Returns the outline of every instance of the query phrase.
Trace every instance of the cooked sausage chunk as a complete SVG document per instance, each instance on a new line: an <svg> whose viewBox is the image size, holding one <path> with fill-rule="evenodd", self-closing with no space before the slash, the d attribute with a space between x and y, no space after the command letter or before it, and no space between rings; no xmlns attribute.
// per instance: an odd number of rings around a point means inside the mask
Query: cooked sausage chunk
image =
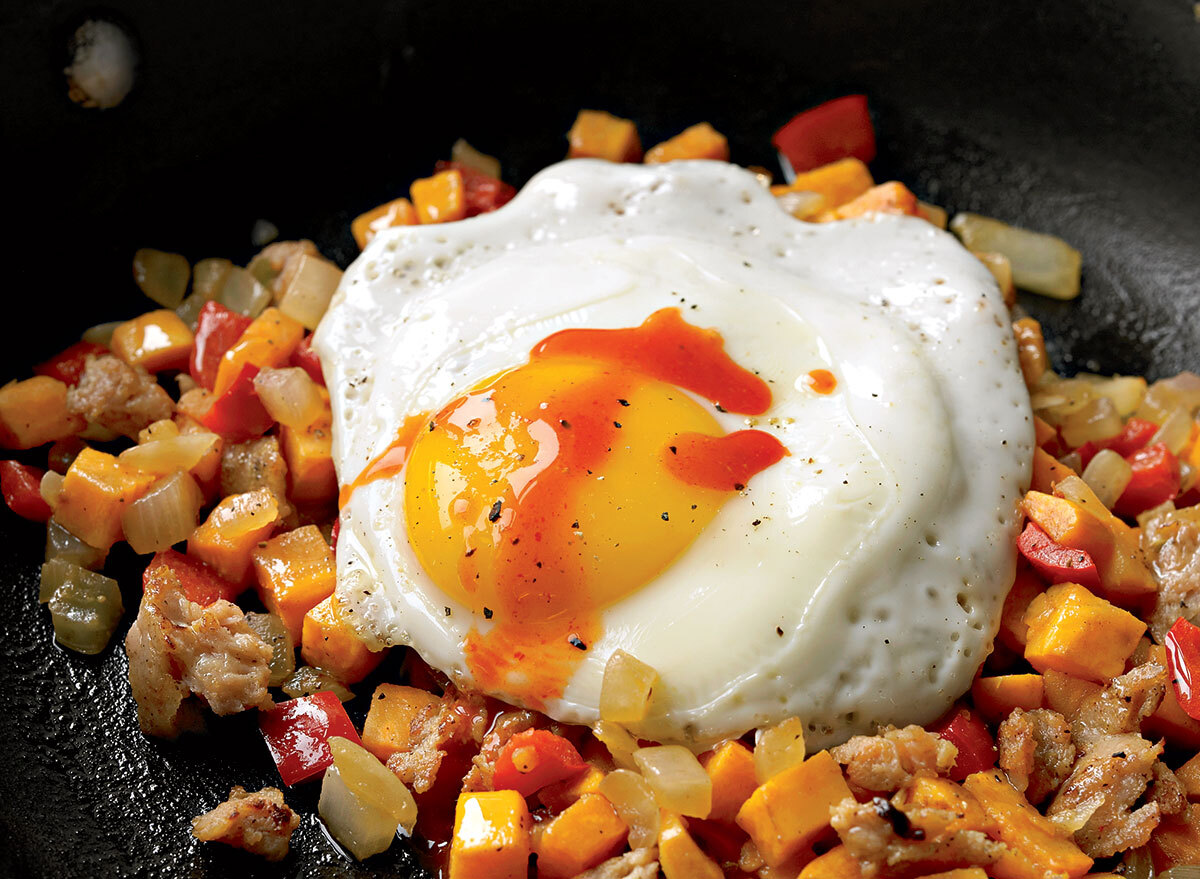
<svg viewBox="0 0 1200 879"><path fill-rule="evenodd" d="M129 365L115 356L106 354L98 357L88 357L84 370L77 385L69 390L67 400L68 409L111 431L136 439L138 431L155 421L171 418L175 406L168 394L144 368Z"/></svg>
<svg viewBox="0 0 1200 879"><path fill-rule="evenodd" d="M261 856L270 861L280 861L287 855L290 837L300 823L300 818L284 801L282 792L272 786L251 794L237 785L231 789L229 799L210 811L192 819L193 835L201 841L217 841Z"/></svg>
<svg viewBox="0 0 1200 879"><path fill-rule="evenodd" d="M657 848L649 847L635 850L610 859L578 875L574 879L656 879L659 875L659 865L657 859Z"/></svg>
<svg viewBox="0 0 1200 879"><path fill-rule="evenodd" d="M1155 640L1162 644L1166 633L1181 615L1194 622L1200 619L1200 505L1177 510L1167 510L1152 514L1142 520L1141 548L1159 584L1155 608L1149 619L1149 628Z"/></svg>
<svg viewBox="0 0 1200 879"><path fill-rule="evenodd" d="M1112 735L1139 733L1142 720L1154 712L1165 694L1166 674L1162 666L1149 661L1115 678L1095 697L1084 703L1070 720L1073 740L1081 751L1087 751L1093 741Z"/></svg>
<svg viewBox="0 0 1200 879"><path fill-rule="evenodd" d="M392 754L386 765L417 793L424 793L432 787L443 761L452 750L481 745L487 726L487 710L481 698L461 696L451 688L439 702L423 707L411 721L411 737L416 743L412 749Z"/></svg>
<svg viewBox="0 0 1200 879"><path fill-rule="evenodd" d="M1031 803L1038 804L1057 789L1070 773L1076 757L1076 748L1071 739L1070 727L1062 715L1044 708L1026 712L1017 707L1000 725L998 732L999 766L1006 771L1010 780L1017 789L1024 792Z"/></svg>
<svg viewBox="0 0 1200 879"><path fill-rule="evenodd" d="M897 790L913 777L920 774L933 775L946 774L953 766L958 752L953 744L918 726L911 725L901 729L885 726L877 736L854 736L844 744L831 749L832 756L845 767L847 777L852 785L869 792L889 792Z"/></svg>

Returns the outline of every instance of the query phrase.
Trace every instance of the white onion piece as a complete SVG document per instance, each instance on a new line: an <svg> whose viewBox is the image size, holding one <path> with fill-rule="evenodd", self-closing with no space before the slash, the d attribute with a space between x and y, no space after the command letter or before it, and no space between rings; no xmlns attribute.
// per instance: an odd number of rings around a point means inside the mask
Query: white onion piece
<svg viewBox="0 0 1200 879"><path fill-rule="evenodd" d="M1133 414L1139 407L1146 393L1147 385L1145 378L1134 376L1122 376L1116 375L1108 377L1079 372L1075 377L1089 383L1097 395L1105 397L1112 401L1119 415L1126 418Z"/></svg>
<svg viewBox="0 0 1200 879"><path fill-rule="evenodd" d="M1097 397L1092 384L1077 378L1064 379L1050 373L1045 373L1037 388L1031 395L1031 405L1035 412L1053 425L1058 426L1063 419L1085 407Z"/></svg>
<svg viewBox="0 0 1200 879"><path fill-rule="evenodd" d="M1132 476L1132 467L1122 456L1110 449L1103 449L1095 454L1080 476L1095 493L1104 505L1110 509L1124 491Z"/></svg>
<svg viewBox="0 0 1200 879"><path fill-rule="evenodd" d="M397 824L387 812L360 800L342 779L336 764L329 766L324 775L317 811L334 838L348 849L355 858L362 860L389 848L396 835Z"/></svg>
<svg viewBox="0 0 1200 879"><path fill-rule="evenodd" d="M825 198L821 194L807 191L788 191L776 196L777 203L787 213L798 219L809 220L825 209Z"/></svg>
<svg viewBox="0 0 1200 879"><path fill-rule="evenodd" d="M64 71L68 79L70 99L87 108L109 109L120 104L133 87L138 57L131 39L119 25L103 19L90 19L77 28L70 42L71 63Z"/></svg>
<svg viewBox="0 0 1200 879"><path fill-rule="evenodd" d="M1172 454L1179 455L1186 447L1191 435L1192 419L1184 408L1176 408L1169 413L1149 441L1149 446L1160 442L1165 444Z"/></svg>
<svg viewBox="0 0 1200 879"><path fill-rule="evenodd" d="M328 307L342 277L342 271L331 263L319 257L304 253L300 259L295 271L290 273L290 277L279 301L279 310L304 325L308 330L315 330Z"/></svg>
<svg viewBox="0 0 1200 879"><path fill-rule="evenodd" d="M1157 875L1157 879L1200 879L1200 865L1180 865L1171 868Z"/></svg>
<svg viewBox="0 0 1200 879"><path fill-rule="evenodd" d="M643 747L634 753L634 760L662 808L690 817L705 818L710 814L712 803L712 781L693 753L684 747L675 745Z"/></svg>
<svg viewBox="0 0 1200 879"><path fill-rule="evenodd" d="M1171 391L1175 395L1180 405L1187 409L1194 415L1200 408L1200 375L1189 371L1185 371L1156 383Z"/></svg>
<svg viewBox="0 0 1200 879"><path fill-rule="evenodd" d="M949 224L950 230L959 237L968 249L998 252L1007 256L1012 266L1013 277L1016 287L1055 298L1066 300L1075 298L1079 294L1082 257L1080 253L1057 237L1010 226L997 220L970 213L959 213Z"/></svg>
<svg viewBox="0 0 1200 879"><path fill-rule="evenodd" d="M84 331L81 337L83 341L108 347L111 343L112 336L115 329L123 322L117 321L113 321L95 325Z"/></svg>
<svg viewBox="0 0 1200 879"><path fill-rule="evenodd" d="M42 497L52 510L56 508L62 490L63 476L51 470L46 472L43 476L39 486L39 490Z"/></svg>
<svg viewBox="0 0 1200 879"><path fill-rule="evenodd" d="M203 494L193 478L184 471L177 471L158 483L146 494L125 506L120 516L124 537L136 553L143 554L161 551L189 538L196 527L199 513L204 501Z"/></svg>
<svg viewBox="0 0 1200 879"><path fill-rule="evenodd" d="M638 773L623 769L619 769L608 773L599 783L597 791L606 798L629 828L628 844L635 850L653 845L657 842L660 824L660 809L647 782Z"/></svg>
<svg viewBox="0 0 1200 879"><path fill-rule="evenodd" d="M149 424L138 432L137 440L139 444L176 437L180 435L178 424L170 419L162 419Z"/></svg>
<svg viewBox="0 0 1200 879"><path fill-rule="evenodd" d="M144 294L156 303L166 308L174 308L181 304L187 288L191 270L187 259L179 254L169 253L143 247L135 253L133 264L134 279Z"/></svg>
<svg viewBox="0 0 1200 879"><path fill-rule="evenodd" d="M271 301L271 293L245 269L233 267L228 273L220 289L218 301L227 308L246 316L257 317Z"/></svg>
<svg viewBox="0 0 1200 879"><path fill-rule="evenodd" d="M806 755L806 745L804 735L804 725L796 716L785 720L774 726L757 730L754 751L755 774L758 782L762 784L784 771L804 762Z"/></svg>
<svg viewBox="0 0 1200 879"><path fill-rule="evenodd" d="M634 752L640 747L634 736L621 726L609 721L601 720L593 730L593 734L607 748L615 763L621 768L632 769L636 767L633 757Z"/></svg>
<svg viewBox="0 0 1200 879"><path fill-rule="evenodd" d="M177 470L191 470L205 457L220 440L216 434L205 432L198 432L153 440L127 449L119 455L119 461L143 471L165 476Z"/></svg>
<svg viewBox="0 0 1200 879"><path fill-rule="evenodd" d="M298 367L263 369L256 374L253 382L257 395L270 416L276 421L289 427L304 428L313 423L324 411L324 404L319 390L306 371Z"/></svg>
<svg viewBox="0 0 1200 879"><path fill-rule="evenodd" d="M372 754L359 745L345 738L336 736L328 739L334 762L345 785L363 804L384 811L392 820L392 826L401 825L407 833L411 834L417 815L417 805L412 794L399 777L389 770Z"/></svg>
<svg viewBox="0 0 1200 879"><path fill-rule="evenodd" d="M481 152L477 150L464 139L460 138L451 146L451 160L465 165L497 179L501 177L501 164L499 159Z"/></svg>
<svg viewBox="0 0 1200 879"><path fill-rule="evenodd" d="M1095 397L1077 411L1063 417L1059 425L1063 438L1069 446L1078 447L1090 441L1095 442L1113 437L1121 433L1124 425L1112 401L1105 397Z"/></svg>
<svg viewBox="0 0 1200 879"><path fill-rule="evenodd" d="M1072 451L1062 456L1058 461L1077 474L1083 468L1082 457L1078 451Z"/></svg>
<svg viewBox="0 0 1200 879"><path fill-rule="evenodd" d="M645 718L655 688L659 680L657 672L651 667L619 648L613 652L606 665L601 688L599 708L601 718L616 723L631 723L640 721Z"/></svg>
<svg viewBox="0 0 1200 879"><path fill-rule="evenodd" d="M298 668L281 684L281 688L286 694L295 698L312 695L318 692L326 690L333 692L342 703L355 699L355 694L334 675L324 669L305 665Z"/></svg>

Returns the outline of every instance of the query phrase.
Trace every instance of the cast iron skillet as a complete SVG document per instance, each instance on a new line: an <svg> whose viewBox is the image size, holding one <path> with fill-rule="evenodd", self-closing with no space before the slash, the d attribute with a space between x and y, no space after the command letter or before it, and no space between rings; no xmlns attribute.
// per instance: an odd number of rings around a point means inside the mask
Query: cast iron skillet
<svg viewBox="0 0 1200 879"><path fill-rule="evenodd" d="M704 118L729 135L736 161L773 165L768 135L795 111L834 95L860 89L870 96L882 142L876 176L904 180L922 197L955 210L970 209L1061 235L1085 254L1085 294L1071 306L1025 297L1024 305L1043 321L1057 366L1160 376L1200 364L1200 29L1188 0L1013 0L988 5L942 0L746 3L610 1L604 3L411 1L166 3L116 0L104 7L65 0L10 5L0 15L9 244L5 257L7 344L0 348L0 376L17 376L95 322L136 314L148 306L129 280L130 255L139 245L248 260L252 222L267 217L288 237L308 236L344 265L356 254L347 223L356 213L402 192L461 136L502 159L515 184L564 154L563 134L580 106L604 108L637 120L647 145ZM306 811L288 859L276 868L190 839L187 819L223 799L234 782L251 789L278 781L250 717L217 722L212 736L172 744L146 740L138 732L120 648L90 660L53 647L48 614L34 602L42 530L3 512L0 527L10 549L0 560L0 869L17 876L419 875L404 845L361 866L337 854L314 819L316 788L289 792L289 801ZM88 14L110 15L136 34L143 57L137 88L121 107L107 112L83 111L67 103L61 72L69 33ZM137 578L128 559L126 606L137 606Z"/></svg>

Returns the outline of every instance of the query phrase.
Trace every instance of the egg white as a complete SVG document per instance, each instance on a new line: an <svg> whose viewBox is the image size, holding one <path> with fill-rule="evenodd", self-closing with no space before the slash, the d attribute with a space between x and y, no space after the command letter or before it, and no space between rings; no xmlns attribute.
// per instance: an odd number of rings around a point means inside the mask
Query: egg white
<svg viewBox="0 0 1200 879"><path fill-rule="evenodd" d="M884 217L822 225L802 224L781 211L750 174L728 164L693 162L641 167L575 160L546 169L503 210L458 224L393 229L376 238L349 270L314 340L332 393L338 478L348 483L393 439L407 415L437 410L482 379L526 361L531 346L559 328L635 326L660 307L677 306L691 323L720 330L732 359L768 380L775 403L753 426L774 432L792 455L753 478L747 490L729 500L685 554L651 583L602 612L604 631L548 714L569 722L595 723L603 665L618 646L657 668L664 683L639 736L698 747L795 714L808 722L814 747L884 723L928 722L965 689L989 646L1013 568L1018 498L1027 483L1033 424L999 293L988 271L950 236L913 217ZM436 588L406 541L402 475L357 489L342 512L338 593L363 636L373 645L408 644L468 688L472 682L460 647L469 628L490 625ZM816 395L803 379L814 368L828 368L839 382L833 395ZM744 416L716 413L727 431L749 426ZM646 510L648 528L660 511Z"/></svg>

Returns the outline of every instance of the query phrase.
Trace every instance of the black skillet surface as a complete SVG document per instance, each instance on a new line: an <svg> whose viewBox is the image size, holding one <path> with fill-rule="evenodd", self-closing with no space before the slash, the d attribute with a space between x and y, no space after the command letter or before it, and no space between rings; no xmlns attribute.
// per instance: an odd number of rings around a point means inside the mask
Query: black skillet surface
<svg viewBox="0 0 1200 879"><path fill-rule="evenodd" d="M721 3L391 2L165 3L117 0L106 6L62 1L6 4L0 15L8 244L4 274L12 335L0 350L0 376L13 376L76 337L81 328L147 308L129 279L129 257L138 245L247 260L253 221L267 217L288 237L308 236L344 264L356 254L347 223L356 213L400 193L460 136L505 160L506 174L516 184L564 153L563 135L579 106L606 108L637 120L647 145L703 118L730 136L736 161L774 165L767 138L792 112L839 93L862 89L870 95L881 140L877 177L903 179L922 197L956 210L971 209L1061 235L1085 253L1085 294L1069 307L1027 296L1024 305L1044 322L1057 365L1160 376L1200 364L1200 35L1190 0L1016 0L992 5L933 0L841 2ZM42 530L3 513L0 530L10 549L0 560L0 871L16 876L413 876L416 862L402 845L360 867L335 851L313 817L316 789L288 793L307 813L287 861L274 868L190 839L187 819L221 800L234 782L252 789L277 780L250 718L215 723L213 736L168 745L138 734L121 649L93 660L53 647L48 614L34 603ZM136 34L143 58L135 92L115 111L82 111L67 102L61 72L68 35L86 15L114 16ZM128 559L126 605L136 606L137 578Z"/></svg>

